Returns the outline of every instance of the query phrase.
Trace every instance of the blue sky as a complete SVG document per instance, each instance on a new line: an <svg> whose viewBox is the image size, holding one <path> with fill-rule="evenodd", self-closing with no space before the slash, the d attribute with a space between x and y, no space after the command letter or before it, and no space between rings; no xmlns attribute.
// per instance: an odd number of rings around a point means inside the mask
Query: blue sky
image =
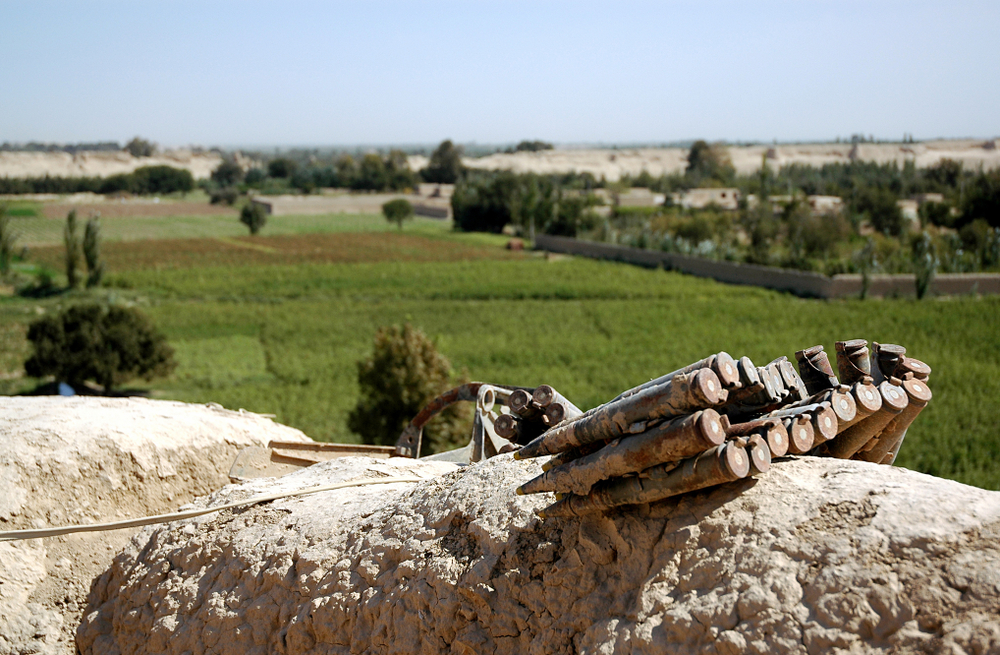
<svg viewBox="0 0 1000 655"><path fill-rule="evenodd" d="M894 139L911 132L916 137L1000 136L1000 2L721 2L517 2L243 2L201 1L57 2L0 0L0 141L124 141L138 134L167 145L319 145L433 143L447 137L463 142L496 143L538 138L562 143L671 141L695 138L738 140L824 140L859 132Z"/></svg>

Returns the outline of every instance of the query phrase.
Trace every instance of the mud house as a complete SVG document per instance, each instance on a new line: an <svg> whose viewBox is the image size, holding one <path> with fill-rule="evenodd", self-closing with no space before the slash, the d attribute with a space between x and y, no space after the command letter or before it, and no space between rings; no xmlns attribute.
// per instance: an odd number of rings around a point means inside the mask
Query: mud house
<svg viewBox="0 0 1000 655"><path fill-rule="evenodd" d="M674 204L678 205L686 209L703 209L712 205L729 210L737 210L740 196L739 190L735 188L695 188L679 193L672 194Z"/></svg>

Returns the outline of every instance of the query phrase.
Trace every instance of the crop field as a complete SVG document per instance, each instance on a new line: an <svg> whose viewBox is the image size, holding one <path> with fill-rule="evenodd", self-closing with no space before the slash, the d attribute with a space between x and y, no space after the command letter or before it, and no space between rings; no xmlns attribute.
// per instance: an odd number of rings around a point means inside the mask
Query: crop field
<svg viewBox="0 0 1000 655"><path fill-rule="evenodd" d="M591 407L636 384L720 350L750 357L759 364L821 342L832 355L834 340L858 337L900 344L934 368L931 383L935 398L911 429L898 462L904 466L988 488L1000 489L1000 329L1000 299L971 297L924 300L815 301L749 287L735 287L673 273L613 263L505 252L502 237L458 234L409 224L402 234L329 229L325 235L245 237L139 242L104 246L114 287L91 293L80 291L43 300L0 298L0 384L8 393L32 387L35 381L17 378L18 364L26 354L24 327L41 313L98 295L136 304L146 311L175 347L179 366L170 379L138 384L156 397L209 403L268 413L320 440L357 441L346 427L346 415L357 401L356 362L370 352L373 334L379 326L409 322L430 334L459 375L476 380L532 386L549 382L582 407Z"/></svg>

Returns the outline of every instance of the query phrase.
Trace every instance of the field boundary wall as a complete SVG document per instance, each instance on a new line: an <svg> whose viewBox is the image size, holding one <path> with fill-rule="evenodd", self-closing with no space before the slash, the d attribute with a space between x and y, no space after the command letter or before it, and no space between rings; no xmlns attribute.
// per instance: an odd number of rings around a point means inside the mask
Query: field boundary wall
<svg viewBox="0 0 1000 655"><path fill-rule="evenodd" d="M685 255L547 235L537 235L534 249L627 263L653 268L660 267L731 284L751 285L787 292L806 297L828 298L860 297L863 277L857 274L837 275L830 277L815 273L772 267L713 260ZM937 274L932 282L931 293L938 295L986 294L991 295L1000 294L1000 274ZM878 297L916 296L915 275L874 275L870 277L869 295Z"/></svg>

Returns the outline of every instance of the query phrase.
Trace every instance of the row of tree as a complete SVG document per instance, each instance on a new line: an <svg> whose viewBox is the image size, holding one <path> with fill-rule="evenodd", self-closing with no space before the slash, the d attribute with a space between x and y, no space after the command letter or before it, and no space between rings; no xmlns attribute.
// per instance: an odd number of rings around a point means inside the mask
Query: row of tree
<svg viewBox="0 0 1000 655"><path fill-rule="evenodd" d="M136 168L132 173L111 175L107 177L66 177L52 176L21 178L0 178L0 194L67 194L87 192L105 194L120 193L124 192L139 195L185 193L192 191L195 187L195 181L189 170L163 165Z"/></svg>

